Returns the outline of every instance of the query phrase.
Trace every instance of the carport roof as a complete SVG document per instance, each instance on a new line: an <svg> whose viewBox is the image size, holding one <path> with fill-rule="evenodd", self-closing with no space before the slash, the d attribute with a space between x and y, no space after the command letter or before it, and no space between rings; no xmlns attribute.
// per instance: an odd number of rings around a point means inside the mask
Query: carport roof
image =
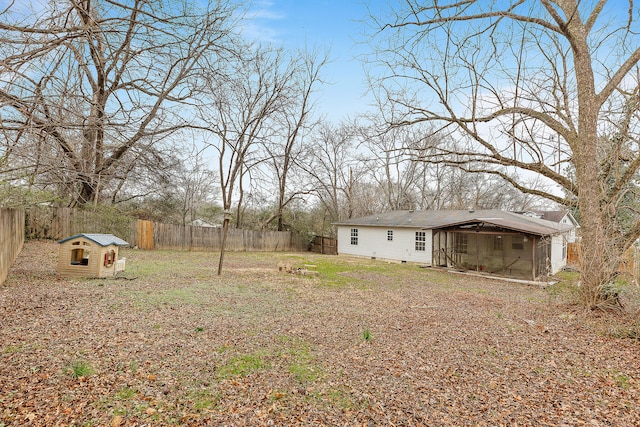
<svg viewBox="0 0 640 427"><path fill-rule="evenodd" d="M568 232L572 227L568 225L522 215L517 213L498 210L432 210L422 211L398 210L336 222L335 225L344 226L364 226L410 228L427 229L438 229L468 224L483 223L507 229L541 236L558 234Z"/></svg>

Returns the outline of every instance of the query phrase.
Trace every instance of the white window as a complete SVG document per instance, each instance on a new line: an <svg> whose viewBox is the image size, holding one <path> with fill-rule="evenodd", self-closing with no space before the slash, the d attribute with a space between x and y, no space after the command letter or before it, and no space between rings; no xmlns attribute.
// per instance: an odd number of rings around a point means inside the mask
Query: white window
<svg viewBox="0 0 640 427"><path fill-rule="evenodd" d="M387 233L387 241L393 241L393 230L388 230Z"/></svg>
<svg viewBox="0 0 640 427"><path fill-rule="evenodd" d="M351 228L351 245L358 245L358 230L357 228L353 228L352 230Z"/></svg>
<svg viewBox="0 0 640 427"><path fill-rule="evenodd" d="M418 251L425 251L426 249L426 232L422 231L419 231L415 233L415 250Z"/></svg>

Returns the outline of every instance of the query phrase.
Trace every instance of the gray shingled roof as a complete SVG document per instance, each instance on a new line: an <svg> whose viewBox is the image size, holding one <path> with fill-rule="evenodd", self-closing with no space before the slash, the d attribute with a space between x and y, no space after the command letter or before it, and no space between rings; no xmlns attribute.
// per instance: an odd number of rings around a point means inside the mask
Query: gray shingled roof
<svg viewBox="0 0 640 427"><path fill-rule="evenodd" d="M103 247L111 245L124 246L128 246L129 243L111 234L93 234L81 233L61 240L57 243L62 243L79 237L83 237L96 243Z"/></svg>
<svg viewBox="0 0 640 427"><path fill-rule="evenodd" d="M541 219L529 217L517 213L498 210L448 210L410 211L405 210L401 211L394 211L341 221L334 223L336 225L396 227L430 229L435 229L480 222L511 230L538 235L553 235L569 231L571 226Z"/></svg>
<svg viewBox="0 0 640 427"><path fill-rule="evenodd" d="M564 217L568 215L568 217L573 224L578 228L581 228L573 216L569 211L565 210L563 211L533 211L537 214L541 215L543 219L555 222L560 222Z"/></svg>
<svg viewBox="0 0 640 427"><path fill-rule="evenodd" d="M543 219L555 222L560 222L564 216L568 214L567 213L566 211L532 211L535 213L541 216L542 218Z"/></svg>

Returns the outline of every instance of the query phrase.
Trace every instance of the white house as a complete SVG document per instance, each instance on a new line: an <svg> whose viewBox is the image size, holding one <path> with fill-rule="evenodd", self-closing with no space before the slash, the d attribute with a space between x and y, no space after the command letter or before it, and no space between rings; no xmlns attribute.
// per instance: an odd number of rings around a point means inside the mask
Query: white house
<svg viewBox="0 0 640 427"><path fill-rule="evenodd" d="M566 210L558 210L554 211L531 211L538 217L550 221L567 225L572 227L566 235L567 241L569 243L574 243L578 240L577 233L580 228L580 226L576 219L573 216L570 211Z"/></svg>
<svg viewBox="0 0 640 427"><path fill-rule="evenodd" d="M495 210L443 210L439 211L394 211L337 222L338 253L367 257L418 263L425 265L475 271L511 277L525 278L530 280L556 273L566 265L567 238L572 226L518 213Z"/></svg>

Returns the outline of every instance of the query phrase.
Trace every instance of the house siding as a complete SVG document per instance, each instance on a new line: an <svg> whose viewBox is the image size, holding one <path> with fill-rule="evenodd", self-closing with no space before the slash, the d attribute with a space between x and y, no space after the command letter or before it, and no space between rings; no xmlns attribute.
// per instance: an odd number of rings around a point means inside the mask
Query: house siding
<svg viewBox="0 0 640 427"><path fill-rule="evenodd" d="M560 222L561 224L568 225L572 226L572 227L569 232L565 233L566 239L568 243L575 243L577 240L577 236L576 232L577 232L575 225L571 219L568 214L564 216Z"/></svg>
<svg viewBox="0 0 640 427"><path fill-rule="evenodd" d="M555 274L561 270L567 264L566 253L563 249L566 240L565 236L562 235L552 236L551 247L551 274Z"/></svg>
<svg viewBox="0 0 640 427"><path fill-rule="evenodd" d="M566 224L519 213L494 210L468 211L459 210L449 211L392 211L336 223L338 234L338 253L373 258L403 261L483 272L517 278L532 279L559 272L567 261L563 250L565 241L571 239L570 230L575 223ZM416 251L416 232L424 233L424 251ZM351 244L351 229L358 229L357 245ZM393 231L393 241L388 241L389 231ZM570 216L563 216L558 219L572 220Z"/></svg>
<svg viewBox="0 0 640 427"><path fill-rule="evenodd" d="M338 254L350 255L419 263L431 266L432 234L431 230L422 230L418 228L403 228L360 226L338 226ZM425 232L425 251L415 251L416 232ZM351 245L351 230L354 228L358 229L358 245ZM393 241L388 241L388 231L393 231Z"/></svg>

